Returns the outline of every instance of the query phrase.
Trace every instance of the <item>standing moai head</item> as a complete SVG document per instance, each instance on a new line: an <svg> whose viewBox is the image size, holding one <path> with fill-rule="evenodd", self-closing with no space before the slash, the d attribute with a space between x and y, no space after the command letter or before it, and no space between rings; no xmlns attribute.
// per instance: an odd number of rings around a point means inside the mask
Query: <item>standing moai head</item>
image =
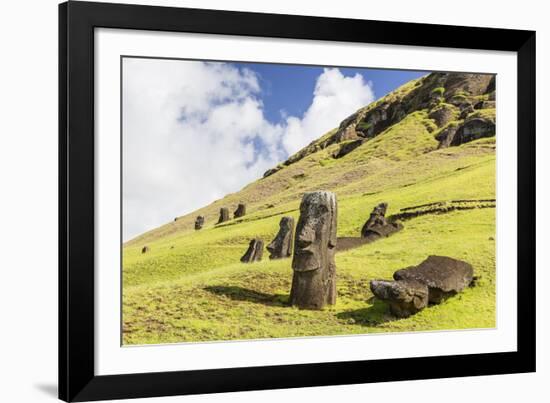
<svg viewBox="0 0 550 403"><path fill-rule="evenodd" d="M147 253L149 251L149 247L147 246L143 246L141 251L142 255L143 253Z"/></svg>
<svg viewBox="0 0 550 403"><path fill-rule="evenodd" d="M297 224L292 265L294 273L290 298L291 304L306 309L321 309L327 304L334 304L336 300L336 268L334 259L337 235L337 202L335 194L327 191L317 191L304 194L300 207L300 217Z"/></svg>
<svg viewBox="0 0 550 403"><path fill-rule="evenodd" d="M222 223L229 220L229 211L227 207L222 207L220 210L220 214L218 222L218 224Z"/></svg>
<svg viewBox="0 0 550 403"><path fill-rule="evenodd" d="M283 258L290 257L292 252L292 246L294 234L294 217L284 217L280 220L279 227L280 225L279 231L276 236L273 240L267 247L267 249L270 253L269 259L278 259Z"/></svg>
<svg viewBox="0 0 550 403"><path fill-rule="evenodd" d="M242 203L239 203L237 208L234 213L234 218L238 218L244 216L246 213L246 205Z"/></svg>
<svg viewBox="0 0 550 403"><path fill-rule="evenodd" d="M251 263L257 261L261 261L263 254L263 250L264 244L261 239L255 238L250 241L249 246L247 250L240 260L243 263Z"/></svg>
<svg viewBox="0 0 550 403"><path fill-rule="evenodd" d="M200 215L196 217L195 223L194 228L195 226L195 230L199 230L202 229L203 226L205 221L205 217L201 215Z"/></svg>

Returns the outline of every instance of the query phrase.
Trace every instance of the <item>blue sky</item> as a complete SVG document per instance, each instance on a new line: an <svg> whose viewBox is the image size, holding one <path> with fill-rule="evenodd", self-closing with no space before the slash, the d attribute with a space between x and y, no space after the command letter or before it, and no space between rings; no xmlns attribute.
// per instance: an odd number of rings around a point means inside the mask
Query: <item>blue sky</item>
<svg viewBox="0 0 550 403"><path fill-rule="evenodd" d="M264 172L335 127L346 117L406 82L428 73L410 71L344 68L248 63L232 63L163 59L124 58L122 95L123 119L123 236L126 240L204 206L260 178Z"/></svg>
<svg viewBox="0 0 550 403"><path fill-rule="evenodd" d="M317 79L323 72L324 67L276 64L248 63L230 63L239 68L247 68L257 73L260 78L260 83L262 87L261 97L264 104L264 112L267 119L273 123L277 122L281 119L280 111L284 110L290 115L302 115L307 109L311 103L312 95ZM427 74L428 72L400 70L355 68L345 68L339 67L340 73L349 78L359 73L367 81L371 81L376 100L409 81Z"/></svg>

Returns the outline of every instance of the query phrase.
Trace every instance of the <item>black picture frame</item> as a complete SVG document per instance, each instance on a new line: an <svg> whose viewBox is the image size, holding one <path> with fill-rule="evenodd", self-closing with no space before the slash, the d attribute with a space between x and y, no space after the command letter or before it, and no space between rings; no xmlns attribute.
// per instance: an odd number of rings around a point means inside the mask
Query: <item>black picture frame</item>
<svg viewBox="0 0 550 403"><path fill-rule="evenodd" d="M517 30L297 16L104 3L70 2L59 4L59 398L66 401L83 401L299 387L529 372L535 370L535 32ZM518 219L517 304L518 315L517 352L324 363L96 376L94 369L94 30L98 27L280 38L507 51L517 52L518 83Z"/></svg>

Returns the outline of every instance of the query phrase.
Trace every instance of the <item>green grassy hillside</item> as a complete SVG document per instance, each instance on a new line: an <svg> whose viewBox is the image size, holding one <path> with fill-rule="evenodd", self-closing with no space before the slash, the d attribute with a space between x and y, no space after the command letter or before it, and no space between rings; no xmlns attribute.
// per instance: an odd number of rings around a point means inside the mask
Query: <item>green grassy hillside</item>
<svg viewBox="0 0 550 403"><path fill-rule="evenodd" d="M440 148L436 137L442 130L429 115L429 108L422 108L408 114L341 158L334 158L334 154L348 139L311 149L283 168L212 204L138 237L125 244L123 250L123 343L137 344L404 331L495 327L495 209L481 204L477 209L452 211L446 214L428 214L404 221L405 229L391 237L336 254L338 299L336 305L320 311L300 310L287 305L292 275L291 259L271 261L265 256L262 262L245 265L239 262L251 238L258 237L269 243L278 231L281 216L288 215L298 218L298 207L303 193L312 190L329 190L336 193L339 205L338 236L359 236L361 228L375 205L384 201L389 203L388 215L398 213L400 209L437 201L495 199L495 137L483 138L454 147ZM431 254L444 255L468 261L473 265L477 279L475 286L437 306L430 307L407 319L393 319L382 302L374 300L368 284L371 279L391 279L394 270L419 263ZM232 212L240 201L247 203L247 216L215 226L220 206L227 206ZM194 218L199 214L206 216L205 227L198 232L193 229ZM408 84L395 93L405 94L419 84ZM142 255L141 250L146 244L150 251ZM332 131L321 138L325 140L337 132Z"/></svg>

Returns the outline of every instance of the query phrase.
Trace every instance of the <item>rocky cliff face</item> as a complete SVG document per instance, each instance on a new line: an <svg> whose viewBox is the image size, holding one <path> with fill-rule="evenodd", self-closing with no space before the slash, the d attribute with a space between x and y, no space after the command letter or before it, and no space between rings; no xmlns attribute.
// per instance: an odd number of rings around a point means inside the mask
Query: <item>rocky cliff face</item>
<svg viewBox="0 0 550 403"><path fill-rule="evenodd" d="M487 74L447 73L433 73L408 83L372 104L359 110L341 122L338 128L328 133L288 158L285 162L265 172L264 177L269 176L315 152L324 149L333 144L341 144L339 149L333 153L332 158L341 158L355 150L366 142L376 137L412 113L420 111L428 112L428 117L434 122L433 131L434 136L439 142L439 148L455 146L481 138L495 136L495 76Z"/></svg>

